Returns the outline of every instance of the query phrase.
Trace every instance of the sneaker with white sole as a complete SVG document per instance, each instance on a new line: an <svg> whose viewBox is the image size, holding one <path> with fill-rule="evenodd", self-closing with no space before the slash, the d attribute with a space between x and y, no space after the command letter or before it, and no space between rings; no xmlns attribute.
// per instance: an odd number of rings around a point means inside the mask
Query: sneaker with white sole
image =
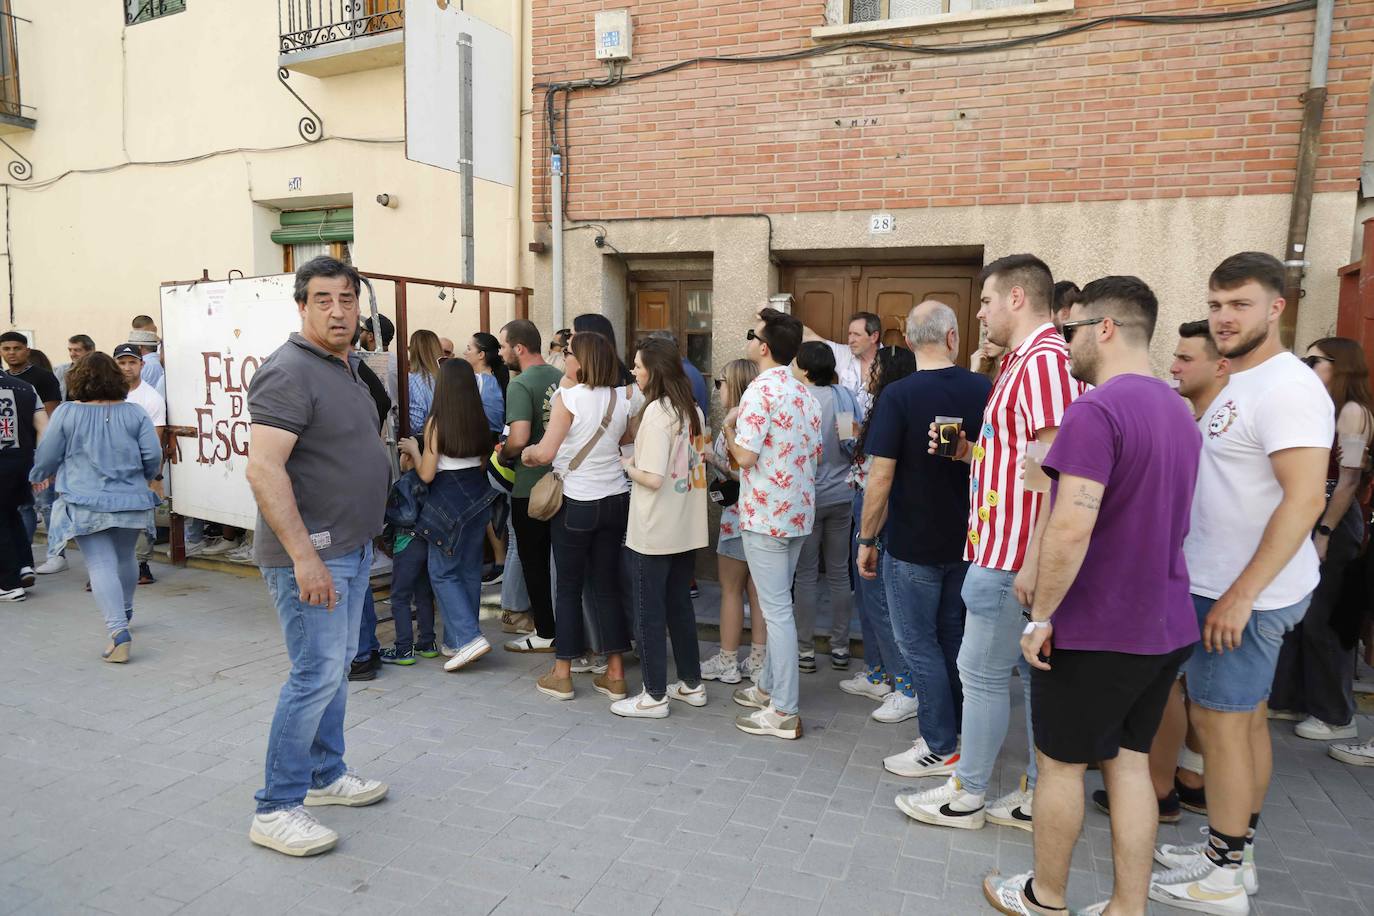
<svg viewBox="0 0 1374 916"><path fill-rule="evenodd" d="M575 674L585 673L604 674L609 669L604 656L585 654L572 661L571 666L571 672Z"/></svg>
<svg viewBox="0 0 1374 916"><path fill-rule="evenodd" d="M505 642L503 647L505 651L519 653L551 653L555 651L553 638L546 639L535 633Z"/></svg>
<svg viewBox="0 0 1374 916"><path fill-rule="evenodd" d="M814 673L817 671L815 650L799 650L798 659L799 670L803 673Z"/></svg>
<svg viewBox="0 0 1374 916"><path fill-rule="evenodd" d="M230 552L238 548L240 545L238 541L234 541L222 539L214 539L207 543L203 550L200 551L199 556L219 556Z"/></svg>
<svg viewBox="0 0 1374 916"><path fill-rule="evenodd" d="M801 737L803 732L802 724L798 714L782 714L770 706L736 717L736 728L748 734L779 737L790 741Z"/></svg>
<svg viewBox="0 0 1374 916"><path fill-rule="evenodd" d="M1033 876L1033 871L1011 876L1003 876L994 871L985 877L982 886L985 899L998 911L1009 916L1036 916L1043 910L1033 907L1026 896L1025 891Z"/></svg>
<svg viewBox="0 0 1374 916"><path fill-rule="evenodd" d="M379 781L363 778L349 770L325 788L310 788L303 803L307 806L338 805L352 807L364 807L382 800L388 792L388 785Z"/></svg>
<svg viewBox="0 0 1374 916"><path fill-rule="evenodd" d="M880 706L870 713L870 717L877 722L888 724L893 724L917 717L919 708L919 703L917 699L900 691L894 691L886 696Z"/></svg>
<svg viewBox="0 0 1374 916"><path fill-rule="evenodd" d="M726 684L738 684L742 678L740 667L737 657L722 650L702 664L700 671L704 680L717 680Z"/></svg>
<svg viewBox="0 0 1374 916"><path fill-rule="evenodd" d="M765 656L761 653L756 654L752 652L744 661L739 663L740 672L742 676L756 683L765 663Z"/></svg>
<svg viewBox="0 0 1374 916"><path fill-rule="evenodd" d="M1250 910L1249 899L1243 884L1242 868L1224 868L1216 865L1205 855L1189 866L1153 875L1149 887L1150 899L1176 907L1221 916L1246 916Z"/></svg>
<svg viewBox="0 0 1374 916"><path fill-rule="evenodd" d="M909 750L884 759L884 768L895 775L911 778L952 775L960 756L958 749L948 754L938 754L931 752L925 738L919 738Z"/></svg>
<svg viewBox="0 0 1374 916"><path fill-rule="evenodd" d="M1002 826L1018 828L1029 832L1033 831L1033 790L1028 788L1028 778L1023 775L1016 790L997 799L987 806L986 818L988 822Z"/></svg>
<svg viewBox="0 0 1374 916"><path fill-rule="evenodd" d="M870 670L857 673L851 677L839 682L839 689L851 695L862 696L875 700L881 701L893 692L893 688L881 680L875 681Z"/></svg>
<svg viewBox="0 0 1374 916"><path fill-rule="evenodd" d="M985 822L984 796L966 792L957 776L951 776L943 785L929 790L897 796L895 800L896 806L907 816L924 823L961 829L981 829Z"/></svg>
<svg viewBox="0 0 1374 916"><path fill-rule="evenodd" d="M1299 737L1311 740L1326 741L1358 738L1358 727L1353 720L1345 725L1332 725L1310 715L1295 726L1294 732Z"/></svg>
<svg viewBox="0 0 1374 916"><path fill-rule="evenodd" d="M640 695L613 702L610 707L611 712L619 716L633 718L665 718L669 716L670 710L667 696L659 700L655 700L646 691L642 691Z"/></svg>
<svg viewBox="0 0 1374 916"><path fill-rule="evenodd" d="M479 636L458 649L444 664L444 671L449 672L456 671L487 654L492 649L489 641L483 636Z"/></svg>
<svg viewBox="0 0 1374 916"><path fill-rule="evenodd" d="M748 708L764 709L771 705L771 696L756 685L751 686L734 691L732 697L734 702L738 705Z"/></svg>
<svg viewBox="0 0 1374 916"><path fill-rule="evenodd" d="M702 683L693 688L689 688L684 681L680 680L667 686L667 698L681 701L693 707L703 707L707 705L707 694Z"/></svg>
<svg viewBox="0 0 1374 916"><path fill-rule="evenodd" d="M1197 865L1199 861L1206 858L1206 849L1210 833L1207 824L1198 828L1203 837L1201 842L1190 844L1164 844L1157 847L1154 852L1154 860L1169 870L1188 869ZM1258 893L1258 877L1253 844L1247 844L1244 851L1241 870L1242 884L1247 894L1252 896Z"/></svg>
<svg viewBox="0 0 1374 916"><path fill-rule="evenodd" d="M5 590L0 590L0 601L7 602L16 602L25 600L27 596L25 589L21 587Z"/></svg>
<svg viewBox="0 0 1374 916"><path fill-rule="evenodd" d="M288 855L299 857L315 855L330 850L336 845L339 838L335 831L321 824L301 805L254 816L249 834L250 842Z"/></svg>
<svg viewBox="0 0 1374 916"><path fill-rule="evenodd" d="M241 544L233 549L222 554L222 558L227 561L242 563L253 563L255 558L254 555L254 548L251 540L245 538Z"/></svg>
<svg viewBox="0 0 1374 916"><path fill-rule="evenodd" d="M1329 756L1339 761L1355 766L1374 766L1374 737L1363 743L1335 744L1329 745L1327 751Z"/></svg>
<svg viewBox="0 0 1374 916"><path fill-rule="evenodd" d="M59 555L50 558L35 568L34 572L38 575L47 575L59 573L66 571L69 567L69 561L64 557Z"/></svg>
<svg viewBox="0 0 1374 916"><path fill-rule="evenodd" d="M20 580L20 586L26 588L30 588L34 586L36 581L36 577L35 570L31 567L25 566L21 568L19 576Z"/></svg>

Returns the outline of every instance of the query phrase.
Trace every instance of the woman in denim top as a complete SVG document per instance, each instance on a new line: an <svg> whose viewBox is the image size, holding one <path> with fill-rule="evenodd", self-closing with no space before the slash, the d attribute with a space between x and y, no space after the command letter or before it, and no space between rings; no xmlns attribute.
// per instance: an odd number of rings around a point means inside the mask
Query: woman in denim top
<svg viewBox="0 0 1374 916"><path fill-rule="evenodd" d="M68 401L58 406L37 449L30 481L41 484L56 475L56 495L48 537L60 544L73 537L77 540L88 568L92 591L104 618L111 642L101 655L106 661L123 663L129 659L131 644L129 628L137 579L136 543L139 533L151 527L158 498L148 485L161 472L162 452L150 418L142 406L124 401L128 388L112 357L97 351L77 362L67 374Z"/></svg>
<svg viewBox="0 0 1374 916"><path fill-rule="evenodd" d="M490 651L490 645L479 629L482 553L483 538L490 518L490 506L496 494L487 481L484 463L494 443L481 404L473 369L465 360L449 359L440 367L430 419L424 428L424 453L420 452L415 438L404 439L399 445L428 489L414 533L428 544L426 561L431 588L442 613L446 671L456 671Z"/></svg>

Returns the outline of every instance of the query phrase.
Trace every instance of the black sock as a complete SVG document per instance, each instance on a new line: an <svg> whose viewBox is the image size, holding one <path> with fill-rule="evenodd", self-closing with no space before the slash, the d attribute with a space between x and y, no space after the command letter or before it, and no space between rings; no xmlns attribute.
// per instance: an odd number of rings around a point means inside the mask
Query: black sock
<svg viewBox="0 0 1374 916"><path fill-rule="evenodd" d="M1230 836L1217 832L1214 827L1209 827L1209 841L1206 847L1206 853L1211 862L1219 867L1239 868L1242 864L1246 840L1245 836Z"/></svg>
<svg viewBox="0 0 1374 916"><path fill-rule="evenodd" d="M1065 911L1066 907L1050 907L1039 902L1036 898L1033 891L1033 879L1028 879L1024 889L1025 896L1030 903L1039 908L1048 910L1059 911Z"/></svg>
<svg viewBox="0 0 1374 916"><path fill-rule="evenodd" d="M1255 839L1257 827L1260 817L1260 813L1256 812L1251 815L1248 831L1246 837L1246 846L1252 846Z"/></svg>

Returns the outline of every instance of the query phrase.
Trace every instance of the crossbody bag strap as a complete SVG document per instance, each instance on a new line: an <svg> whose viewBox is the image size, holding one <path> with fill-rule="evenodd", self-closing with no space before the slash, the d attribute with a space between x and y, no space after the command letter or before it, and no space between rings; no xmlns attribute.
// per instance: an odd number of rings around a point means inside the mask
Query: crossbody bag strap
<svg viewBox="0 0 1374 916"><path fill-rule="evenodd" d="M613 388L609 390L610 398L606 412L602 419L599 427L590 439L579 451L572 460L568 468L569 473L578 469L607 430L612 420L617 397L617 390Z"/></svg>

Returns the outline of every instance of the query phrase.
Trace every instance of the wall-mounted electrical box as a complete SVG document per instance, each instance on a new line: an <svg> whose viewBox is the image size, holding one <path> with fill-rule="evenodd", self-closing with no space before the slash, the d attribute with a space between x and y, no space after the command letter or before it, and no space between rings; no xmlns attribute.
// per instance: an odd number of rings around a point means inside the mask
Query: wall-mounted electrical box
<svg viewBox="0 0 1374 916"><path fill-rule="evenodd" d="M628 60L631 56L632 29L629 9L622 9L595 13L596 49L595 57L599 60Z"/></svg>

